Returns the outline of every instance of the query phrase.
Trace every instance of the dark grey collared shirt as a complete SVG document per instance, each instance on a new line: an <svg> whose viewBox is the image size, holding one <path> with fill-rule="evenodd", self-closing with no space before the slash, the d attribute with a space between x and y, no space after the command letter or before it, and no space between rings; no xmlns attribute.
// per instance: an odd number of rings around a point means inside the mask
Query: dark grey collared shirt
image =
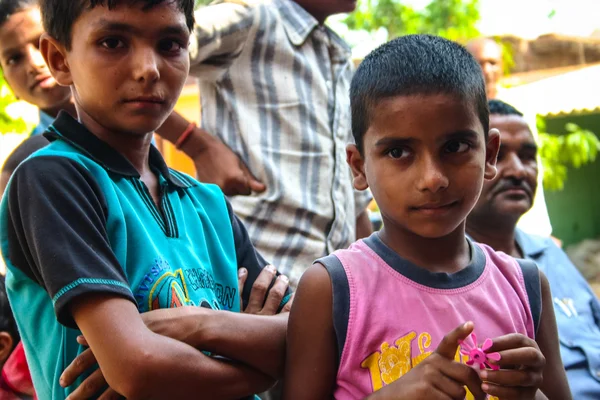
<svg viewBox="0 0 600 400"><path fill-rule="evenodd" d="M233 197L231 201L234 211L244 222L252 240L261 253L291 279L292 285L296 284L301 274L314 260L340 248L345 248L355 240L355 219L370 201L370 193L354 191L345 152L346 145L352 141L350 112L349 87L353 71L349 48L333 31L323 26L295 2L287 0L231 0L199 9L196 14L197 25L191 51L192 61L191 73L199 78L202 101L202 126L229 145L246 163L255 176L267 185L267 191L260 195Z"/></svg>

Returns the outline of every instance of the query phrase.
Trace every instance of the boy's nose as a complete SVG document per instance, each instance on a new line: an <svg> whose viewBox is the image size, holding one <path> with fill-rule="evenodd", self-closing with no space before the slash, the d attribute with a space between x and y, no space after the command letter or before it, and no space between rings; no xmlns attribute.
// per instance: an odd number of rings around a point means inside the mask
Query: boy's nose
<svg viewBox="0 0 600 400"><path fill-rule="evenodd" d="M29 66L28 64L29 73L33 75L37 75L42 68L46 68L46 64L40 51L34 46L30 45L27 50L28 55L29 59Z"/></svg>
<svg viewBox="0 0 600 400"><path fill-rule="evenodd" d="M421 169L421 176L418 182L418 189L421 191L428 191L432 193L435 193L448 187L449 183L448 178L441 167L440 167L436 161L428 157L427 159L422 162Z"/></svg>
<svg viewBox="0 0 600 400"><path fill-rule="evenodd" d="M156 81L160 78L157 55L153 49L146 49L136 53L133 58L135 63L133 70L135 80L141 82L148 83Z"/></svg>

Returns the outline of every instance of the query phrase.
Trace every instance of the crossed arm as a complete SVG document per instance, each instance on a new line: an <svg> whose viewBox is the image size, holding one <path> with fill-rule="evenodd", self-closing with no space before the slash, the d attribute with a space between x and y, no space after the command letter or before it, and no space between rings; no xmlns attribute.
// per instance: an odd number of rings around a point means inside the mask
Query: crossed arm
<svg viewBox="0 0 600 400"><path fill-rule="evenodd" d="M266 390L273 384L282 369L287 318L287 314L270 317L222 312L190 307L166 310L160 310L163 314L156 317L168 322L164 333L171 334L173 338L156 333L149 329L132 302L113 296L89 295L72 307L72 313L93 353L108 384L117 392L129 399L184 398L194 394L201 393L209 398L238 398ZM234 357L232 361L210 357L197 350L194 345L202 345L204 350L213 351L224 357ZM214 324L218 324L220 335L213 334Z"/></svg>

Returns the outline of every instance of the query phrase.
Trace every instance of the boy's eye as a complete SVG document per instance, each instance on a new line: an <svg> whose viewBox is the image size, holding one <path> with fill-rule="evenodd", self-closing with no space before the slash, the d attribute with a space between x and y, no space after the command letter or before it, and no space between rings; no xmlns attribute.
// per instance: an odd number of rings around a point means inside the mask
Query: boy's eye
<svg viewBox="0 0 600 400"><path fill-rule="evenodd" d="M174 53L180 51L184 46L178 41L171 39L166 39L161 41L160 40L159 47L160 51Z"/></svg>
<svg viewBox="0 0 600 400"><path fill-rule="evenodd" d="M470 146L468 143L460 141L451 141L446 147L446 151L449 153L461 153L465 152L469 150Z"/></svg>
<svg viewBox="0 0 600 400"><path fill-rule="evenodd" d="M394 159L399 159L406 155L407 152L404 149L400 148L392 148L387 152L388 156Z"/></svg>
<svg viewBox="0 0 600 400"><path fill-rule="evenodd" d="M6 65L9 66L13 65L17 63L18 63L21 58L21 56L20 54L16 54L11 56L6 60Z"/></svg>
<svg viewBox="0 0 600 400"><path fill-rule="evenodd" d="M122 48L125 46L123 42L119 39L115 38L106 38L108 39L104 39L101 43L102 46L108 49L113 49Z"/></svg>

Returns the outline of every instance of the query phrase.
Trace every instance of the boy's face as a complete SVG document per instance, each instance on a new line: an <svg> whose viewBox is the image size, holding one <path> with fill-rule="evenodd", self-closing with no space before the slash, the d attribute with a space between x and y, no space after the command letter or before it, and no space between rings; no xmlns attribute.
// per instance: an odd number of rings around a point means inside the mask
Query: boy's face
<svg viewBox="0 0 600 400"><path fill-rule="evenodd" d="M59 86L50 73L38 48L40 37L43 32L39 8L34 7L12 15L0 28L0 64L7 82L17 97L45 110L60 107L70 99L71 93L69 88Z"/></svg>
<svg viewBox="0 0 600 400"><path fill-rule="evenodd" d="M482 125L473 106L449 94L400 96L382 100L371 111L371 123L364 137L364 157L360 156L355 146L348 146L348 157L355 176L354 184L357 189L370 188L381 211L385 226L405 230L422 237L437 238L447 235L456 230L464 221L479 197L484 179L492 179L495 174L495 161L499 143L497 131L492 131L486 144Z"/></svg>
<svg viewBox="0 0 600 400"><path fill-rule="evenodd" d="M188 75L189 67L188 44L190 35L185 16L178 8L175 2L165 2L147 9L139 2L135 3L122 2L111 10L102 6L98 6L82 14L73 24L71 49L67 50L47 35L42 39L42 52L58 82L63 85L71 85L79 117L89 128L96 127L113 132L137 135L144 135L157 129L171 112L177 100Z"/></svg>

